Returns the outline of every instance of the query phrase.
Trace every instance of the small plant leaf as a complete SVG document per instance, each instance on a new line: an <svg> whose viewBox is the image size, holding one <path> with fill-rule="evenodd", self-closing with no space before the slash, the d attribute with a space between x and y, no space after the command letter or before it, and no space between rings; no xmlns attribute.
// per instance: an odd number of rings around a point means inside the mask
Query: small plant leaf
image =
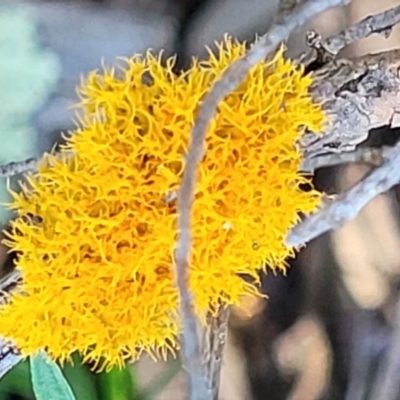
<svg viewBox="0 0 400 400"><path fill-rule="evenodd" d="M49 359L43 351L42 351L30 358L31 374L33 389L37 400L75 400L75 397L68 383L65 379L58 365Z"/></svg>

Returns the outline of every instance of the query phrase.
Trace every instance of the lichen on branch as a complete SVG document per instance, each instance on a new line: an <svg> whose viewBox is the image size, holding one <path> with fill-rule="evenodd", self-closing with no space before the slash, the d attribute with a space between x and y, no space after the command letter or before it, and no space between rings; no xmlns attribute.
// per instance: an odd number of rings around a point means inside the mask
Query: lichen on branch
<svg viewBox="0 0 400 400"><path fill-rule="evenodd" d="M91 73L81 89L81 106L84 112L80 128L70 136L60 156L47 155L20 194L15 192L12 207L19 214L8 233L6 244L19 253L17 266L25 279L22 288L0 312L0 334L14 341L24 356L44 348L52 358L65 362L75 350L82 353L85 359L107 368L136 358L143 352L162 356L176 349L180 326L177 289L174 285L173 256L177 233L177 212L176 195L182 177L190 130L203 97L230 64L244 54L246 45L226 39L206 61L195 61L188 71L178 76L172 72L173 60L169 58L162 66L161 57L149 53L126 60L120 68ZM313 189L303 191L302 186L310 181L299 173L302 157L296 143L305 130L320 131L325 118L320 105L313 102L308 92L312 81L298 64L285 60L281 49L273 59L256 65L242 84L219 105L216 117L211 123L206 136L207 151L200 164L192 216L193 251L190 259L189 284L194 296L197 316L205 323L206 314L217 312L220 305L239 304L243 295L258 295L259 272L270 268L284 271L286 258L294 255L294 249L284 244L287 231L299 221L298 213L313 212L320 203L321 195Z"/></svg>

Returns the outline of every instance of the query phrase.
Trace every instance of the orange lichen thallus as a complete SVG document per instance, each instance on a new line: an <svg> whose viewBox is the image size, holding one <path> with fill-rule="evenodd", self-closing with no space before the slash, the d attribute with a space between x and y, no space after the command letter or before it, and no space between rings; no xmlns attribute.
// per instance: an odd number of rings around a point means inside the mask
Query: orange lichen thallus
<svg viewBox="0 0 400 400"><path fill-rule="evenodd" d="M47 155L38 172L29 179L29 187L14 195L12 207L19 214L12 223L6 244L19 253L17 265L24 277L23 289L0 312L0 334L13 340L25 356L44 348L52 358L62 361L68 360L72 352L79 351L85 358L107 368L138 356L142 351L161 356L176 347L179 332L178 297L174 282L172 257L177 234L176 192L180 183L189 136L200 102L228 65L244 54L246 46L226 38L214 54L210 51L208 61L194 63L190 70L177 77L172 71L173 60L168 60L165 66L151 53L125 61L124 67L117 71L91 72L81 91L81 103L84 113L80 128L70 136L59 156ZM294 249L284 246L286 232L298 221L298 212L311 213L320 203L321 194L312 189L304 193L299 186L310 182L298 172L302 157L295 143L306 129L319 132L325 119L320 105L314 104L308 92L312 79L304 74L303 67L284 59L280 50L273 60L259 64L251 70L244 82L219 105L216 117L209 126L206 140L207 152L199 168L192 219L193 241L190 269L190 287L195 296L196 310L200 318L220 305L239 304L242 295L258 295L259 272L267 267L284 270L286 257L294 255Z"/></svg>

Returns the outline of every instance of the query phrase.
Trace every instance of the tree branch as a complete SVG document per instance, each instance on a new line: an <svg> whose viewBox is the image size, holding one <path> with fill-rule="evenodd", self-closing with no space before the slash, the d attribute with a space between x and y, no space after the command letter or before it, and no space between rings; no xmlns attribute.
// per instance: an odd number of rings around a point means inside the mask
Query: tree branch
<svg viewBox="0 0 400 400"><path fill-rule="evenodd" d="M214 400L218 400L219 385L222 362L223 352L228 331L229 308L223 306L219 311L216 317L207 314L207 328L203 330L201 339L202 355L202 362L208 384L211 389L211 394L210 399Z"/></svg>
<svg viewBox="0 0 400 400"><path fill-rule="evenodd" d="M304 159L301 167L301 171L308 174L314 173L316 169L341 165L351 163L362 163L374 166L379 166L383 163L385 155L390 151L391 147L384 146L380 148L362 147L357 147L354 151L339 153L334 153L322 154L315 157Z"/></svg>
<svg viewBox="0 0 400 400"><path fill-rule="evenodd" d="M316 31L308 32L306 39L307 44L311 49L300 57L300 61L307 66L311 66L316 62L319 69L323 65L335 59L339 52L352 43L367 37L373 34L382 34L387 38L390 34L393 26L400 22L400 5L381 13L367 17L356 24L343 30L340 32L324 40Z"/></svg>
<svg viewBox="0 0 400 400"><path fill-rule="evenodd" d="M334 35L322 42L323 47L331 54L336 55L343 49L350 44L374 34L382 34L386 37L388 37L392 30L393 26L400 22L400 6L396 6L396 7L375 15L367 17L356 24L346 29L335 35Z"/></svg>
<svg viewBox="0 0 400 400"><path fill-rule="evenodd" d="M305 158L304 164L312 164L316 158L338 153L338 158L344 158L347 151L353 151L357 154L356 146L368 137L368 133L371 129L384 126L399 127L400 123L399 115L400 81L398 73L400 62L400 50L395 50L385 53L368 56L355 60L334 60L316 72L312 93L316 101L325 101L324 108L331 120L323 135L307 134L300 140ZM373 171L368 177L346 193L339 196L336 201L324 205L315 214L308 217L290 232L286 240L287 245L300 246L327 231L338 228L351 219L373 198L400 182L400 170L396 164L400 159L399 144L393 148L382 150L381 158L376 158L377 164L383 162L382 166Z"/></svg>
<svg viewBox="0 0 400 400"><path fill-rule="evenodd" d="M330 230L339 228L355 217L362 208L378 195L387 191L400 182L400 142L396 146L387 151L386 155L383 155L384 161L382 165L374 170L364 179L351 188L350 190L338 196L336 200L330 203L324 205L314 214L310 216L294 228L290 232L286 240L287 244L293 246L300 246L322 234Z"/></svg>

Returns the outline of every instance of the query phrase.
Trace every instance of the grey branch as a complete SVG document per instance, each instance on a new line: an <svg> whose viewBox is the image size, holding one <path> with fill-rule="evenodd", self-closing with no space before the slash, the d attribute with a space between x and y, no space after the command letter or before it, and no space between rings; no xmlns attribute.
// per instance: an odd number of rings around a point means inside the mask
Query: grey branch
<svg viewBox="0 0 400 400"><path fill-rule="evenodd" d="M1 338L0 339L0 379L11 369L18 363L22 360L22 356L20 356L14 346L11 345ZM9 297L13 291L17 289L18 285L21 281L21 274L19 270L14 270L0 280L0 304L7 302Z"/></svg>
<svg viewBox="0 0 400 400"><path fill-rule="evenodd" d="M17 364L22 360L22 356L13 353L13 351L1 338L0 341L0 379L10 370Z"/></svg>
<svg viewBox="0 0 400 400"><path fill-rule="evenodd" d="M13 176L23 173L35 171L37 168L37 162L38 162L35 158L31 158L20 162L12 162L4 165L0 165L0 178L12 177Z"/></svg>
<svg viewBox="0 0 400 400"><path fill-rule="evenodd" d="M15 291L18 287L18 286L22 281L22 276L20 271L16 269L13 270L13 271L6 275L1 279L0 280L0 305L6 303L11 293Z"/></svg>
<svg viewBox="0 0 400 400"><path fill-rule="evenodd" d="M203 330L201 343L202 351L202 362L208 384L211 389L211 400L218 400L219 384L223 353L224 348L228 331L229 308L224 307L220 309L218 315L215 317L207 314L207 321L208 325L206 329Z"/></svg>
<svg viewBox="0 0 400 400"><path fill-rule="evenodd" d="M342 32L329 38L322 43L323 47L331 54L336 55L343 49L350 44L354 42L367 37L373 34L383 34L388 37L394 25L398 24L400 21L400 5L379 14L367 17L355 25L342 31Z"/></svg>
<svg viewBox="0 0 400 400"><path fill-rule="evenodd" d="M299 246L330 230L339 228L355 217L362 208L378 195L387 191L400 182L400 142L397 145L389 150L384 157L384 161L382 165L371 172L368 176L345 193L340 195L335 201L324 204L319 211L307 218L293 229L289 234L286 240L287 244L293 246Z"/></svg>
<svg viewBox="0 0 400 400"><path fill-rule="evenodd" d="M390 147L384 146L380 148L359 147L352 151L348 152L323 154L313 157L304 159L301 167L301 171L310 174L314 173L316 169L341 165L349 163L362 163L374 166L379 166L383 163L385 155L390 151Z"/></svg>
<svg viewBox="0 0 400 400"><path fill-rule="evenodd" d="M306 39L307 44L311 49L300 57L302 63L309 65L318 60L320 64L325 64L330 60L334 60L340 51L350 44L374 34L382 34L386 37L389 36L393 27L400 22L400 5L381 13L367 17L356 24L324 40L319 34L313 31L308 32ZM287 0L291 2L296 0Z"/></svg>
<svg viewBox="0 0 400 400"><path fill-rule="evenodd" d="M316 73L316 81L311 92L317 101L325 100L325 110L332 120L321 136L309 133L303 137L300 144L305 156L305 163L312 164L316 158L338 153L338 158L344 158L347 151L358 153L357 145L366 139L371 129L383 126L395 128L400 126L399 112L400 80L398 73L400 61L400 50L396 50L365 57L357 60L335 60ZM382 150L382 160L377 157L377 164L384 163L365 179L348 192L340 196L332 203L326 204L314 214L308 217L290 232L285 243L289 245L302 245L323 233L339 227L356 216L363 207L376 196L400 182L399 154L399 144L395 148Z"/></svg>
<svg viewBox="0 0 400 400"><path fill-rule="evenodd" d="M252 47L246 55L228 67L220 80L215 83L200 106L191 135L182 182L178 195L178 239L175 253L176 273L176 281L180 297L181 315L183 326L183 350L185 364L190 376L190 393L189 398L193 400L210 398L210 389L207 385L206 376L202 370L201 347L198 332L199 327L193 309L193 297L189 289L188 280L188 273L192 239L190 218L194 199L194 189L197 177L197 167L205 152L205 135L210 122L215 115L219 103L224 97L237 88L252 67L272 53L281 42L287 39L294 29L303 25L313 16L332 7L348 4L348 0L310 0L295 9L293 13L282 19L282 22L274 24L267 34L261 37Z"/></svg>
<svg viewBox="0 0 400 400"><path fill-rule="evenodd" d="M329 121L320 134L310 133L304 134L299 143L304 155L306 166L314 163L313 158L328 154L342 154L355 151L356 147L367 138L370 130L384 126L395 128L400 126L399 110L398 106L400 95L400 79L397 72L400 64L400 50L394 50L386 53L365 56L358 59L351 60L343 59L334 60L313 73L315 78L310 92L316 102L323 102L323 108L328 117Z"/></svg>

